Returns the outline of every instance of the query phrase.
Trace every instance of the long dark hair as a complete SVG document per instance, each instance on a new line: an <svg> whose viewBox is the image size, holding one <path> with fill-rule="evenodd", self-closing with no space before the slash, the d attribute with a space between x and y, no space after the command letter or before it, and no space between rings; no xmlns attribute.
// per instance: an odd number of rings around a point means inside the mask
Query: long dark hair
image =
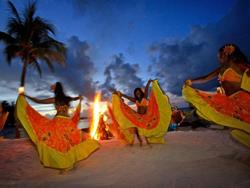
<svg viewBox="0 0 250 188"><path fill-rule="evenodd" d="M231 43L227 44L226 44L222 46L219 50L219 54L223 56L226 60L226 62L232 61L236 63L248 63L248 59L247 58L242 52L237 45L233 44L229 44Z"/></svg>
<svg viewBox="0 0 250 188"><path fill-rule="evenodd" d="M144 99L145 95L141 88L135 88L134 92L134 96L137 101L141 101L142 99L143 97ZM136 94L136 93L138 90L141 94L141 98L139 98Z"/></svg>
<svg viewBox="0 0 250 188"><path fill-rule="evenodd" d="M56 82L55 87L54 93L55 95L55 101L56 105L65 105L69 106L69 104L71 100L72 99L68 96L66 96L63 90L63 87L61 83L60 82Z"/></svg>

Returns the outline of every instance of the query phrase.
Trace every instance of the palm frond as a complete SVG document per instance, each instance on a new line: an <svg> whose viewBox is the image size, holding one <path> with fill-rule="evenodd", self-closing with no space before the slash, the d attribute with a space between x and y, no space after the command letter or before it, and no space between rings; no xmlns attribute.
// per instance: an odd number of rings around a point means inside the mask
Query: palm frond
<svg viewBox="0 0 250 188"><path fill-rule="evenodd" d="M24 19L23 24L24 30L22 40L28 43L30 41L34 31L33 32L32 24L33 26L34 17L36 9L36 4L33 0L33 2L29 2L29 3L25 9L23 15Z"/></svg>
<svg viewBox="0 0 250 188"><path fill-rule="evenodd" d="M6 60L9 65L11 64L11 60L16 57L17 57L17 53L21 50L20 46L14 45L9 45L5 47L4 52L6 59Z"/></svg>
<svg viewBox="0 0 250 188"><path fill-rule="evenodd" d="M59 53L56 51L51 51L47 53L47 58L48 56L51 60L56 62L62 65L65 65L65 56L60 53Z"/></svg>
<svg viewBox="0 0 250 188"><path fill-rule="evenodd" d="M45 62L51 71L54 72L55 70L53 64L53 63L49 58L45 57L41 58L41 60Z"/></svg>
<svg viewBox="0 0 250 188"><path fill-rule="evenodd" d="M57 62L62 65L65 65L65 59L66 59L65 55L60 52L57 51L53 49L47 48L36 48L38 49L33 49L32 53L35 57L40 58L41 58L41 59L45 57L49 59L51 61Z"/></svg>
<svg viewBox="0 0 250 188"><path fill-rule="evenodd" d="M64 44L58 41L53 39L54 38L48 37L46 37L48 38L44 41L38 44L36 44L36 47L39 48L46 48L57 51L57 52L62 53L62 55L66 56L66 49Z"/></svg>
<svg viewBox="0 0 250 188"><path fill-rule="evenodd" d="M50 23L44 19L38 16L34 18L33 25L33 29L36 31L44 32L42 33L48 34L48 32L52 32L50 33L55 34L55 30L56 30L54 25Z"/></svg>
<svg viewBox="0 0 250 188"><path fill-rule="evenodd" d="M35 14L36 10L36 2L34 1L30 2L29 3L25 10L23 14L24 16L25 21L29 22L30 24L33 20L33 18Z"/></svg>
<svg viewBox="0 0 250 188"><path fill-rule="evenodd" d="M65 65L65 56L60 53L56 52L58 51L46 50L45 57L49 58L51 61L57 62L62 65Z"/></svg>
<svg viewBox="0 0 250 188"><path fill-rule="evenodd" d="M7 27L7 31L10 35L14 35L12 34L16 35L17 38L19 36L22 35L23 31L23 24L19 22L15 18L11 18L8 20Z"/></svg>
<svg viewBox="0 0 250 188"><path fill-rule="evenodd" d="M15 38L13 38L10 34L3 32L0 31L0 41L2 41L6 44L12 44L17 42Z"/></svg>
<svg viewBox="0 0 250 188"><path fill-rule="evenodd" d="M10 9L10 10L14 16L15 19L16 17L16 20L20 23L22 23L21 17L20 17L18 12L16 8L12 2L10 1L8 1L8 5Z"/></svg>
<svg viewBox="0 0 250 188"><path fill-rule="evenodd" d="M32 63L32 65L34 65L39 74L40 78L42 75L42 71L39 63L37 62L39 61L34 60Z"/></svg>

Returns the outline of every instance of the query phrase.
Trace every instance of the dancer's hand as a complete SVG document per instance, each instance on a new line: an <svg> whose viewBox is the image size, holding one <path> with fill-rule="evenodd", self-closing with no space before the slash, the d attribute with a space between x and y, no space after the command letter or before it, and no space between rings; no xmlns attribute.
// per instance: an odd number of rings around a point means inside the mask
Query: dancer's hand
<svg viewBox="0 0 250 188"><path fill-rule="evenodd" d="M149 83L154 81L155 79L154 80L150 79L149 78L148 83Z"/></svg>
<svg viewBox="0 0 250 188"><path fill-rule="evenodd" d="M122 93L120 91L116 91L116 94L120 97L122 97Z"/></svg>
<svg viewBox="0 0 250 188"><path fill-rule="evenodd" d="M33 100L34 100L34 98L30 96L23 93L24 94L20 94L27 98Z"/></svg>
<svg viewBox="0 0 250 188"><path fill-rule="evenodd" d="M85 98L81 95L77 96L79 97L79 100L83 100Z"/></svg>
<svg viewBox="0 0 250 188"><path fill-rule="evenodd" d="M192 85L192 81L189 79L185 81L185 86L191 86Z"/></svg>
<svg viewBox="0 0 250 188"><path fill-rule="evenodd" d="M20 93L19 96L21 96L25 98L29 98L23 93Z"/></svg>
<svg viewBox="0 0 250 188"><path fill-rule="evenodd" d="M116 90L112 93L118 95L120 98L121 96L121 92Z"/></svg>

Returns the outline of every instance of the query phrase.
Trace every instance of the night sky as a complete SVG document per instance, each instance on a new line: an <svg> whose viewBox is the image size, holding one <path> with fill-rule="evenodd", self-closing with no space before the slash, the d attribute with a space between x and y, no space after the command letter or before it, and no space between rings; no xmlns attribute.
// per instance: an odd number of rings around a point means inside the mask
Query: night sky
<svg viewBox="0 0 250 188"><path fill-rule="evenodd" d="M177 104L181 102L181 88L185 80L206 74L218 66L217 51L224 43L236 43L250 59L250 0L167 0L163 1L157 0L131 0L125 1L119 0L37 0L37 14L54 24L57 29L55 38L65 43L68 49L67 65L63 68L56 65L56 72L52 73L44 66L42 78L30 67L26 79L26 92L31 95L42 97L53 96L49 91L49 85L56 81L61 81L65 86L68 94L82 94L91 100L96 90L102 90L105 94L110 86L132 95L133 88L143 86L149 78L153 79L157 78L171 98L173 103ZM13 61L12 65L8 66L3 55L3 43L0 43L0 100L15 100L17 96L17 88L20 82L21 67L19 60ZM0 30L5 32L5 26L10 15L7 6L7 1L0 0ZM22 11L29 1L22 0L13 1L19 11ZM204 86L208 89L212 89L216 86L215 82Z"/></svg>

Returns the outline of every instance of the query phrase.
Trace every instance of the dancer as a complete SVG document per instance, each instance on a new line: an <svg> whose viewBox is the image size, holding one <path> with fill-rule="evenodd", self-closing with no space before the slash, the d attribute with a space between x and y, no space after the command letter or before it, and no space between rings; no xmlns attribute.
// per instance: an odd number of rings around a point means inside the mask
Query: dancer
<svg viewBox="0 0 250 188"><path fill-rule="evenodd" d="M71 169L76 162L83 159L87 157L99 147L98 143L94 140L89 139L84 141L82 133L77 127L78 122L80 118L80 111L82 96L74 97L66 96L63 90L62 84L60 82L56 82L56 84L52 85L51 89L54 93L54 97L46 99L39 99L23 94L20 95L17 101L17 115L20 121L27 132L30 138L34 143L37 147L40 159L44 166L49 167L60 169ZM29 99L35 102L43 104L54 104L57 112L53 119L49 119L43 116L33 109L26 101L25 96ZM70 119L68 112L70 102L75 100L80 100L79 104L74 113Z"/></svg>
<svg viewBox="0 0 250 188"><path fill-rule="evenodd" d="M183 89L183 95L187 101L193 104L197 110L197 113L203 118L221 125L226 126L237 129L232 131L232 135L239 141L244 144L250 146L250 92L250 66L246 57L236 45L232 44L227 44L222 47L219 50L218 56L220 64L218 68L207 75L199 78L187 80ZM216 77L218 77L221 86L213 93L206 92L198 90L192 88L191 85L195 83L204 83Z"/></svg>
<svg viewBox="0 0 250 188"><path fill-rule="evenodd" d="M164 136L167 131L171 118L171 107L167 96L163 92L158 84L157 80L149 80L145 88L145 90L137 87L134 91L134 97L128 96L118 91L114 92L112 99L112 104L113 108L112 112L116 122L117 122L128 143L133 144L134 140L134 134L136 134L141 146L142 144L142 136L146 139L147 144L154 143L165 143ZM137 111L135 111L126 104L122 98L126 98L137 105ZM149 99L147 97L150 83L152 83L152 88Z"/></svg>

